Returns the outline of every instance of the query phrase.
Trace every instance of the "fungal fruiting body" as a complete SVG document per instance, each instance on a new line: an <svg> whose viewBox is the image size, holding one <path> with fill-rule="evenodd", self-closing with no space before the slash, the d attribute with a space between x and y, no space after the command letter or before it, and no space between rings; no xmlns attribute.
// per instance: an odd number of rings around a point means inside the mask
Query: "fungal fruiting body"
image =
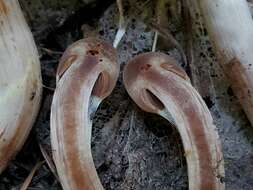
<svg viewBox="0 0 253 190"><path fill-rule="evenodd" d="M252 38L253 34L253 22L250 10L246 0L196 0L202 12L208 32L215 48L219 61L231 83L234 94L236 95L252 125L253 125L253 52L253 42ZM194 2L195 0L190 0Z"/></svg>
<svg viewBox="0 0 253 190"><path fill-rule="evenodd" d="M92 157L91 150L92 114L94 114L100 102L111 93L116 83L119 72L119 66L117 62L116 50L108 43L95 38L87 38L79 41L70 46L65 52L60 61L57 73L57 86L55 92L51 109L51 138L54 162L55 162L57 170L63 189L68 190L78 190L82 189L89 190L101 190L103 189L95 168Z"/></svg>
<svg viewBox="0 0 253 190"><path fill-rule="evenodd" d="M0 0L0 33L1 31L0 40L0 171L1 173L7 164L21 148L25 141L28 135L36 117L39 108L42 88L40 66L39 57L35 43L32 35L22 13L20 6L17 0Z"/></svg>
<svg viewBox="0 0 253 190"><path fill-rule="evenodd" d="M219 190L224 189L223 178L224 174L223 157L217 132L210 113L207 107L199 94L192 86L187 75L181 68L176 65L176 61L169 56L161 53L143 53L145 54L138 55L127 64L124 70L123 79L127 91L136 104L145 111L158 114L170 121L172 118L180 134L183 144L188 168L189 190Z"/></svg>

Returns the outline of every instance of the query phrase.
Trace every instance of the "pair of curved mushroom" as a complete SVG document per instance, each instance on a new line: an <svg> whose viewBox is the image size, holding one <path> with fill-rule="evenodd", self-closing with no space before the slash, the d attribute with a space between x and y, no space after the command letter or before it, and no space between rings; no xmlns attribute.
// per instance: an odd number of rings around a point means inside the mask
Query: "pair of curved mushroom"
<svg viewBox="0 0 253 190"><path fill-rule="evenodd" d="M57 85L52 106L51 121L53 156L62 185L64 189L87 189L103 189L95 169L92 157L90 144L91 138L92 116L103 99L110 94L116 82L119 72L116 56L116 50L109 44L100 40L89 38L76 43L69 48L61 59L57 74ZM224 172L222 155L217 133L210 114L201 98L191 85L184 71L175 65L175 61L168 56L160 53L146 53L138 56L128 63L124 71L124 82L128 92L135 102L145 111L156 113L168 119L172 116L179 130L184 146L188 167L189 189L224 189L222 178ZM41 80L39 58L33 38L23 16L17 0L0 0L0 19L1 23L0 48L0 60L1 64L0 79L0 173L5 167L8 162L22 146L31 128L39 108L42 84Z"/></svg>
<svg viewBox="0 0 253 190"><path fill-rule="evenodd" d="M59 67L57 73L57 86L53 100L51 116L51 134L53 153L54 159L62 186L66 190L100 190L104 189L97 174L93 161L91 151L91 141L92 117L101 101L111 93L116 83L119 73L119 66L117 62L116 50L109 44L101 40L93 38L87 38L77 42L67 49L60 61ZM224 189L223 178L224 174L223 159L217 132L214 125L209 111L204 102L200 96L190 83L189 79L184 71L176 65L176 61L172 58L162 53L146 53L137 56L128 63L125 67L123 77L125 86L129 94L137 105L145 111L158 114L169 120L172 117L180 133L183 143L188 167L189 189L193 190L208 189L216 190Z"/></svg>

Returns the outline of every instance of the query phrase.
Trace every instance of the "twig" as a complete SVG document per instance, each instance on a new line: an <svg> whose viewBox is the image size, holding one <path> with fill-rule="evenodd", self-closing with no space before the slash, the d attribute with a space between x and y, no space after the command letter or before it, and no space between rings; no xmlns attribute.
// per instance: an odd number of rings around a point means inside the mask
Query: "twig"
<svg viewBox="0 0 253 190"><path fill-rule="evenodd" d="M42 46L41 50L45 51L48 55L60 55L60 57L63 53L64 52L54 51L47 48L43 48Z"/></svg>
<svg viewBox="0 0 253 190"><path fill-rule="evenodd" d="M34 167L27 178L26 179L22 186L21 186L20 190L27 190L31 182L34 175L39 168L43 165L44 161L40 161L42 162L38 162Z"/></svg>
<svg viewBox="0 0 253 190"><path fill-rule="evenodd" d="M119 12L119 27L117 32L113 43L113 47L117 48L126 31L127 25L126 21L125 23L124 12L122 2L122 0L117 0L117 4Z"/></svg>
<svg viewBox="0 0 253 190"><path fill-rule="evenodd" d="M194 59L193 46L193 34L192 23L192 19L190 13L190 11L187 5L188 5L188 0L181 0L182 9L183 15L184 33L184 34L186 37L186 53L187 63L186 67L188 71L189 69L189 76L192 80L192 73L194 69L193 66ZM193 79L192 82L194 82L194 81ZM193 83L193 87L194 85L194 83Z"/></svg>
<svg viewBox="0 0 253 190"><path fill-rule="evenodd" d="M163 9L165 5L164 2L164 0L158 0L156 3L155 15L156 15L157 22L158 24L162 24L161 22L164 20L160 17L162 17L164 13ZM156 50L157 42L159 35L157 31L155 31L153 43L152 48L152 52L155 52Z"/></svg>
<svg viewBox="0 0 253 190"><path fill-rule="evenodd" d="M158 33L159 32L155 31L153 43L152 48L152 52L155 52L156 50L157 43L158 37Z"/></svg>
<svg viewBox="0 0 253 190"><path fill-rule="evenodd" d="M39 143L39 146L42 154L44 158L45 159L48 166L51 171L57 180L58 182L59 180L59 178L57 174L55 166L51 158L48 154L47 152L41 143Z"/></svg>
<svg viewBox="0 0 253 190"><path fill-rule="evenodd" d="M187 65L187 59L183 49L179 42L176 40L169 30L169 29L163 27L158 23L155 21L151 19L144 19L140 16L143 11L142 10L144 6L142 6L142 9L138 7L139 6L135 3L133 3L134 9L136 10L136 14L132 15L134 16L141 19L143 23L144 23L152 29L156 30L159 34L165 38L170 43L180 52L181 58L184 64ZM147 2L145 5L146 6Z"/></svg>
<svg viewBox="0 0 253 190"><path fill-rule="evenodd" d="M180 53L182 60L185 65L187 65L187 60L186 56L182 47L179 43L174 37L168 29L163 28L158 24L155 22L151 20L149 21L147 21L146 24L157 31L157 32L172 44Z"/></svg>
<svg viewBox="0 0 253 190"><path fill-rule="evenodd" d="M42 83L42 87L49 90L53 92L55 91L55 88L52 88L47 86L43 84Z"/></svg>

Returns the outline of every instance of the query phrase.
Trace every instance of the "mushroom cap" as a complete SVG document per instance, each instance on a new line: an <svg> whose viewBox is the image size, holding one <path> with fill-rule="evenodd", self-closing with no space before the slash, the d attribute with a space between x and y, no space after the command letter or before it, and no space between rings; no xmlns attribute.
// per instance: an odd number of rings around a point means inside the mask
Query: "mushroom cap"
<svg viewBox="0 0 253 190"><path fill-rule="evenodd" d="M64 74L70 68L72 64L76 65L73 67L78 67L79 79L84 78L88 76L89 72L92 72L100 70L101 72L95 85L93 89L92 95L96 96L102 99L108 95L109 95L115 85L115 81L117 81L119 70L119 65L117 62L117 56L116 49L109 43L97 38L92 37L88 38L82 39L69 46L65 52L60 60L57 71L57 82L59 82L61 78ZM74 77L78 77L76 72Z"/></svg>
<svg viewBox="0 0 253 190"><path fill-rule="evenodd" d="M148 89L151 88L149 80L156 80L157 74L165 75L169 77L168 72L173 75L175 75L184 79L187 81L190 81L187 75L183 69L177 65L177 61L173 58L163 53L155 52L149 52L147 53L143 53L137 56L130 61L125 67L123 75L123 80L127 90L129 94L134 100L138 105L140 107L144 110L148 112L157 113L163 109L164 107L162 103L159 99L154 96ZM166 80L163 80L161 85L166 85Z"/></svg>

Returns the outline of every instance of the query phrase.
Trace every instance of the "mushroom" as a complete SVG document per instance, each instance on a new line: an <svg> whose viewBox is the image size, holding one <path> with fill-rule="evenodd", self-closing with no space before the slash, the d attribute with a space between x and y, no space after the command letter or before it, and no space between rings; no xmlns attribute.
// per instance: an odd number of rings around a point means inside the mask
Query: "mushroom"
<svg viewBox="0 0 253 190"><path fill-rule="evenodd" d="M40 103L42 87L40 65L39 57L35 43L32 35L22 13L20 6L17 0L0 0L0 61L1 68L0 69L0 173L4 170L8 163L17 153L21 148L25 141L28 135L37 115Z"/></svg>
<svg viewBox="0 0 253 190"><path fill-rule="evenodd" d="M116 83L119 72L119 66L116 59L116 50L108 43L96 38L87 38L78 41L69 47L65 52L60 61L57 72L57 85L53 99L51 110L51 140L53 153L53 157L63 189L68 190L78 190L82 189L89 190L102 190L103 188L96 171L93 161L91 149L92 118L101 101L111 93Z"/></svg>
<svg viewBox="0 0 253 190"><path fill-rule="evenodd" d="M206 26L214 46L221 66L231 82L232 88L235 95L236 95L252 125L253 125L253 52L253 22L250 10L246 0L191 0L193 4L198 4L203 14Z"/></svg>
<svg viewBox="0 0 253 190"><path fill-rule="evenodd" d="M223 157L217 132L210 113L204 102L196 90L192 86L187 75L181 68L176 65L176 61L168 55L161 53L150 52L141 54L132 59L125 67L123 75L124 84L129 94L136 104L142 109L147 112L155 113L174 123L179 131L183 143L188 169L189 189L192 190L208 190L207 189L218 190L224 189L223 178L224 174Z"/></svg>

